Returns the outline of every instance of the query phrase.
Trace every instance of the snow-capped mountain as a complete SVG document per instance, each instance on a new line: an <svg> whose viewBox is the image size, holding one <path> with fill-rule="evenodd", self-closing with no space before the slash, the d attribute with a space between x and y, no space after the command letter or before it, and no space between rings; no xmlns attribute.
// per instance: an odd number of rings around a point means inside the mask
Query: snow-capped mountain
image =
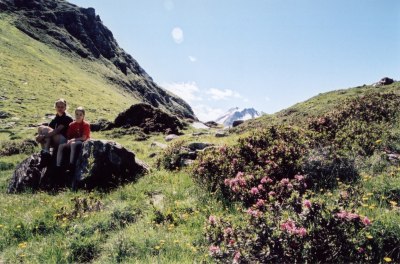
<svg viewBox="0 0 400 264"><path fill-rule="evenodd" d="M232 126L233 122L237 120L246 120L256 118L261 116L261 114L253 108L250 108L240 109L237 107L229 109L229 110L223 115L215 120L216 123L222 124L225 126Z"/></svg>

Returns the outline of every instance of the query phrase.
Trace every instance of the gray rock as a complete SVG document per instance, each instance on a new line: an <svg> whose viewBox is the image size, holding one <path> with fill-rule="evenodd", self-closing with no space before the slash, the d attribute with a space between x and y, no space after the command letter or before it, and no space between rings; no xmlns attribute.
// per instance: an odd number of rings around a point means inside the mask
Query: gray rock
<svg viewBox="0 0 400 264"><path fill-rule="evenodd" d="M95 188L106 189L110 189L126 183L135 181L142 175L149 171L149 167L141 161L135 158L135 154L113 141L97 140L89 140L84 143L74 169L75 173L71 175L66 174L64 170L56 170L54 157L45 165L40 154L34 154L26 159L17 166L10 181L8 189L8 193L16 193L28 190L50 190L72 185L73 188L80 188L90 190Z"/></svg>
<svg viewBox="0 0 400 264"><path fill-rule="evenodd" d="M0 111L0 119L5 119L11 117L11 114L8 113L3 111Z"/></svg>
<svg viewBox="0 0 400 264"><path fill-rule="evenodd" d="M198 136L210 134L207 132L195 132L191 134L193 135L191 136L197 137Z"/></svg>
<svg viewBox="0 0 400 264"><path fill-rule="evenodd" d="M215 137L226 137L227 135L227 133L223 131L218 131L217 133L216 131Z"/></svg>
<svg viewBox="0 0 400 264"><path fill-rule="evenodd" d="M234 122L233 120L232 127L236 127L245 122L243 121L245 120L235 120Z"/></svg>
<svg viewBox="0 0 400 264"><path fill-rule="evenodd" d="M171 141L179 137L178 135L174 134L169 134L171 135L167 135L165 138L165 140L168 141L166 142Z"/></svg>
<svg viewBox="0 0 400 264"><path fill-rule="evenodd" d="M202 150L206 148L214 145L215 144L207 143L198 142L195 142L188 144L187 147L188 148L193 151L197 151Z"/></svg>
<svg viewBox="0 0 400 264"><path fill-rule="evenodd" d="M167 145L159 142L152 142L151 145L151 147L158 147L162 149L166 149L167 147Z"/></svg>

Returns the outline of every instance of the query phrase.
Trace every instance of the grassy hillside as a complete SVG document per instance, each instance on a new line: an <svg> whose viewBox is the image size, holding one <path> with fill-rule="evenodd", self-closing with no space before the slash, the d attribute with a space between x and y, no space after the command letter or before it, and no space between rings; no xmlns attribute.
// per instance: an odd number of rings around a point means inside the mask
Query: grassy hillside
<svg viewBox="0 0 400 264"><path fill-rule="evenodd" d="M170 171L156 166L158 158L168 158L178 144L165 142L163 134L152 134L146 141L135 141L136 135L118 135L118 130L93 133L93 137L114 140L135 152L136 156L149 164L152 171L137 181L109 192L73 192L67 189L56 193L39 192L10 195L6 193L8 182L16 165L30 154L29 150L22 154L0 156L0 263L174 263L253 262L257 261L293 263L294 258L297 262L322 263L326 261L380 263L400 261L399 239L400 169L399 163L389 161L385 151L400 152L399 83L378 88L367 86L323 94L273 115L263 117L240 126L241 134L233 133L227 138L216 138L212 133L192 137L193 128L189 128L179 140L186 142L211 142L219 147L204 153L193 167ZM35 131L30 125L45 121L45 115L53 112L52 103L59 97L66 98L72 108L83 104L88 110L87 117L91 122L101 118L111 119L137 100L102 76L111 74L105 65L60 53L24 35L13 26L11 17L0 15L0 110L10 114L8 118L0 119L0 143L2 148L33 138ZM150 145L154 141L170 144L166 153ZM90 210L84 209L81 204L82 198L101 208ZM149 158L150 153L156 153L156 158ZM318 121L321 116L330 122ZM370 93L376 90L385 94Z"/></svg>
<svg viewBox="0 0 400 264"><path fill-rule="evenodd" d="M63 97L70 103L70 110L82 104L87 110L89 120L93 121L103 118L113 120L118 113L126 109L138 100L128 93L121 90L121 88L106 80L103 76L111 73L105 65L71 56L64 55L33 39L22 33L11 24L13 18L1 14L0 19L0 87L1 91L0 110L11 114L11 119L0 120L0 130L10 126L10 122L15 123L10 130L18 138L33 132L29 129L29 124L37 124L45 121L45 114L52 114L54 101L58 98ZM0 138L6 139L7 135L2 134Z"/></svg>
<svg viewBox="0 0 400 264"><path fill-rule="evenodd" d="M400 82L394 82L393 84L385 86L375 87L371 85L365 85L347 89L338 90L320 94L309 99L303 102L298 103L286 109L280 111L274 114L265 115L260 118L247 121L244 125L237 129L240 131L244 131L257 128L265 127L271 124L288 124L303 125L307 123L309 119L323 115L338 108L345 101L375 92L384 93L391 93L400 94Z"/></svg>

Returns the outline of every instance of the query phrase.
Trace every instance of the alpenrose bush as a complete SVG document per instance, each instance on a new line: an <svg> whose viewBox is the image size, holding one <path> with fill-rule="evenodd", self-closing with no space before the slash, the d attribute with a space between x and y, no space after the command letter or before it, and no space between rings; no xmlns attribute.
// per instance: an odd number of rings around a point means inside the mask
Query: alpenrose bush
<svg viewBox="0 0 400 264"><path fill-rule="evenodd" d="M267 181L271 181L280 180L284 178L293 178L297 173L301 171L302 160L306 154L310 144L305 132L297 127L272 127L266 130L255 131L251 136L240 139L236 146L224 146L207 151L198 158L193 168L193 177L200 185L206 187L212 192L219 191L226 199L241 200L247 204L252 204L252 198L248 202L246 197L252 197L250 192L255 192L258 187L259 192L264 193L269 190Z"/></svg>
<svg viewBox="0 0 400 264"><path fill-rule="evenodd" d="M294 199L290 205L277 202L270 202L262 205L256 204L248 209L247 225L235 226L221 218L211 215L206 226L206 237L209 243L209 253L217 262L224 263L328 263L337 262L342 263L371 261L373 257L370 241L366 235L372 222L367 217L335 207L331 208L320 202L314 202L304 199Z"/></svg>
<svg viewBox="0 0 400 264"><path fill-rule="evenodd" d="M308 129L316 132L316 140L325 145L333 145L338 149L357 151L359 154L369 156L373 154L377 146L376 142L390 129L386 129L396 122L400 109L398 106L400 103L400 95L393 93L382 93L372 92L361 97L347 100L340 105L333 111L321 117L313 118L309 120Z"/></svg>

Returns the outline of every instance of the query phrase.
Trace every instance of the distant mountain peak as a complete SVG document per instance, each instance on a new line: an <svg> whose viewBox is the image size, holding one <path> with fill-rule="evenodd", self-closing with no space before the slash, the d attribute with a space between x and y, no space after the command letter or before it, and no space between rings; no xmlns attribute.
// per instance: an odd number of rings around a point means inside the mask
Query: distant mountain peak
<svg viewBox="0 0 400 264"><path fill-rule="evenodd" d="M232 108L231 108L224 114L215 120L216 123L222 124L225 126L232 126L233 122L237 120L247 120L259 117L261 116L261 113L256 110L253 108L247 108L241 109L238 107L234 107Z"/></svg>

